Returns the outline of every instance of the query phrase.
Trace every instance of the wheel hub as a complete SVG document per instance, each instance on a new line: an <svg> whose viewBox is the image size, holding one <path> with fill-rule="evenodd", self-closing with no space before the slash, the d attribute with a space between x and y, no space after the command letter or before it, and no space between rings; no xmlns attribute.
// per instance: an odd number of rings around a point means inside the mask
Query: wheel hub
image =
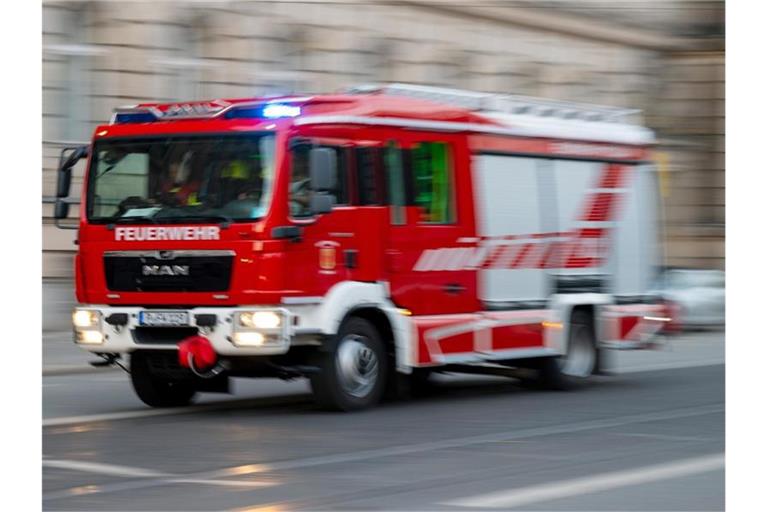
<svg viewBox="0 0 768 512"><path fill-rule="evenodd" d="M376 353L363 342L364 338L358 335L349 335L342 339L337 351L337 375L341 386L345 393L355 397L364 397L372 391L378 379L379 363Z"/></svg>
<svg viewBox="0 0 768 512"><path fill-rule="evenodd" d="M587 328L579 325L580 326L573 326L574 331L571 337L566 355L559 359L560 368L563 374L575 377L585 378L592 374L594 369L596 356L594 347L592 343L591 337Z"/></svg>

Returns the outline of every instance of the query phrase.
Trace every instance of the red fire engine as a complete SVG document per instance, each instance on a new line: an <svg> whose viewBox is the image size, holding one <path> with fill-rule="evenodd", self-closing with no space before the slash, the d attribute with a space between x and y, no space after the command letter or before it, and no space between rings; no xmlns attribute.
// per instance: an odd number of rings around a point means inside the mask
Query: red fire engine
<svg viewBox="0 0 768 512"><path fill-rule="evenodd" d="M648 293L660 262L658 186L650 155L653 132L630 121L633 112L616 108L408 85L359 87L336 95L222 100L177 104L144 104L117 109L110 123L97 128L90 146L64 150L59 171L57 219L66 218L72 166L83 157L89 161L83 187L75 270L78 307L73 315L76 344L115 365L128 357L134 390L151 407L186 404L200 391L227 392L230 377L308 377L319 403L344 410L373 406L394 384L421 381L432 371L492 372L508 368L532 369L546 386L565 389L602 370L604 349L649 347L668 319L660 302Z"/></svg>

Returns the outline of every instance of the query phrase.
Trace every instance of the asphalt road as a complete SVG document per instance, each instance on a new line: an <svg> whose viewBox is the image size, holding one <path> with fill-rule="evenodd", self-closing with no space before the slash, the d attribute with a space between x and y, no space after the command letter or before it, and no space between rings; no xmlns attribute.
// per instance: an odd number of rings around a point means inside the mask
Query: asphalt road
<svg viewBox="0 0 768 512"><path fill-rule="evenodd" d="M428 395L412 400L385 403L373 410L350 414L323 413L313 405L305 382L237 381L235 397L204 395L200 405L178 410L145 409L131 394L126 375L116 372L44 377L43 382L43 509L48 510L523 510L724 510L724 375L722 334L695 336L670 353L620 355L615 376L597 378L585 388L574 392L548 392L524 388L514 380L444 376Z"/></svg>

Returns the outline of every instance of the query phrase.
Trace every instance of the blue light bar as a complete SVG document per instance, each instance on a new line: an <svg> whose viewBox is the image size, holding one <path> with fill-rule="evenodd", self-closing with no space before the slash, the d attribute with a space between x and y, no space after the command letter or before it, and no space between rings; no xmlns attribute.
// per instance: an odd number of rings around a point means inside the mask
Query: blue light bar
<svg viewBox="0 0 768 512"><path fill-rule="evenodd" d="M264 106L262 111L262 115L264 118L273 119L288 117L298 117L301 113L301 106L277 103L271 103Z"/></svg>
<svg viewBox="0 0 768 512"><path fill-rule="evenodd" d="M236 105L214 108L207 106L195 108L193 104L175 105L163 111L156 108L138 107L129 107L118 109L112 119L112 124L151 123L156 121L177 120L192 118L217 118L220 114L223 119L244 119L255 118L268 119L291 118L301 115L301 106L289 103L269 102L268 103L256 104L251 103L240 106Z"/></svg>
<svg viewBox="0 0 768 512"><path fill-rule="evenodd" d="M113 124L121 124L144 123L151 123L157 121L157 117L150 112L127 112L114 114Z"/></svg>

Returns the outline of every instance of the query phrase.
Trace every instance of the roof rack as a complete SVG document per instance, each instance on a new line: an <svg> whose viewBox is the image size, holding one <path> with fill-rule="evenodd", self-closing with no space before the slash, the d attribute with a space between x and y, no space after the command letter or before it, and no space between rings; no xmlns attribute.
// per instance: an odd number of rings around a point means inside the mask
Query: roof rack
<svg viewBox="0 0 768 512"><path fill-rule="evenodd" d="M351 94L366 94L375 93L415 98L459 106L470 110L501 114L513 114L578 120L623 123L639 123L641 110L555 100L517 95L482 93L464 90L429 86L396 83L383 85L371 84L356 86L346 90Z"/></svg>

